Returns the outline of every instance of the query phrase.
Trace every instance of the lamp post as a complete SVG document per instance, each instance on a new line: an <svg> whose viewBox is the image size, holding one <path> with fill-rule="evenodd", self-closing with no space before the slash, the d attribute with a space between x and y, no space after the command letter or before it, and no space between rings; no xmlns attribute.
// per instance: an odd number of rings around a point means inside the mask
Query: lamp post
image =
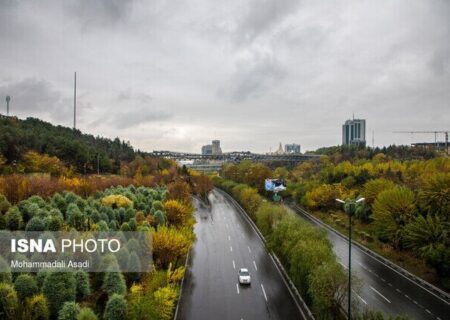
<svg viewBox="0 0 450 320"><path fill-rule="evenodd" d="M347 214L348 214L349 224L349 236L348 234L349 242L349 250L348 273L348 319L351 319L351 253L352 231L352 216L355 212L356 208L356 204L360 203L366 199L364 198L360 198L356 200L352 200L348 199L345 201L340 199L336 199L336 201L344 205L344 209Z"/></svg>

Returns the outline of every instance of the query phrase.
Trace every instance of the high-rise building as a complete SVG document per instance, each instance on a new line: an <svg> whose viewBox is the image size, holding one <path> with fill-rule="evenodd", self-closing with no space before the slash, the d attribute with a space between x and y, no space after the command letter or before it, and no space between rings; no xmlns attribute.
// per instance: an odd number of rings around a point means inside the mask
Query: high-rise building
<svg viewBox="0 0 450 320"><path fill-rule="evenodd" d="M212 154L214 155L218 155L222 154L222 151L220 145L220 140L213 140L212 143Z"/></svg>
<svg viewBox="0 0 450 320"><path fill-rule="evenodd" d="M210 144L202 146L202 151L201 151L203 155L218 155L222 154L222 151L220 145L220 140L214 140L213 139L212 144Z"/></svg>
<svg viewBox="0 0 450 320"><path fill-rule="evenodd" d="M301 152L301 146L298 144L285 144L284 149L285 149L285 153L290 154L300 154Z"/></svg>
<svg viewBox="0 0 450 320"><path fill-rule="evenodd" d="M342 127L342 145L366 145L366 123L365 119L353 119L351 120L347 120Z"/></svg>

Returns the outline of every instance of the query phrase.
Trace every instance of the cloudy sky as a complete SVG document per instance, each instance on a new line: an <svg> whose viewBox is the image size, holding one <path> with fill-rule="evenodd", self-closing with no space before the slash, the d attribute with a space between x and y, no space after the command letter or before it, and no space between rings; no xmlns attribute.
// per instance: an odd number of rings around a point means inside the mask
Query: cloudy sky
<svg viewBox="0 0 450 320"><path fill-rule="evenodd" d="M367 119L367 137L371 145L374 130L376 145L407 143L417 140L434 141L434 135L394 135L393 130L441 130L450 128L450 0L341 0L230 0L222 1L200 0L178 1L110 0L24 1L0 0L0 81L1 113L5 113L5 95L12 95L11 113L22 118L31 116L67 126L72 126L73 72L77 71L78 128L92 134L129 140L133 146L147 151L168 150L200 152L200 146L214 139L221 139L223 151L244 150L263 152L275 149L279 142L302 144L302 150L340 144L342 123L353 115Z"/></svg>

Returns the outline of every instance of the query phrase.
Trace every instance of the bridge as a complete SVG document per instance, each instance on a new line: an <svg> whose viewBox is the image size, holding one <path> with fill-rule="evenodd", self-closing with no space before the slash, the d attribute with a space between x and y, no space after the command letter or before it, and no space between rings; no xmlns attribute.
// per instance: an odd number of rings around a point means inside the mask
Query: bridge
<svg viewBox="0 0 450 320"><path fill-rule="evenodd" d="M248 152L232 152L213 155L209 154L200 154L165 151L153 151L152 154L154 156L167 158L177 160L211 161L232 162L237 163L247 159L256 162L282 162L292 164L290 165L300 162L310 160L318 160L322 155L310 154L260 154Z"/></svg>

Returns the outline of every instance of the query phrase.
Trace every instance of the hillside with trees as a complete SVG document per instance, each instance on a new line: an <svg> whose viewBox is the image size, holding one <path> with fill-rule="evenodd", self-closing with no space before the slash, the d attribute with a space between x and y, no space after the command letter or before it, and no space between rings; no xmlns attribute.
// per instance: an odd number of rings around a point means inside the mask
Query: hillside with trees
<svg viewBox="0 0 450 320"><path fill-rule="evenodd" d="M122 141L117 138L113 140L82 133L81 131L66 127L56 126L44 121L34 118L29 118L22 120L15 117L8 117L0 116L0 163L3 167L3 173L22 172L33 170L33 166L38 162L44 163L48 166L50 173L58 173L61 166L69 168L76 172L85 174L97 172L97 160L101 173L119 173L121 162L131 162L140 152L133 149L128 142ZM45 155L41 160L36 154Z"/></svg>

